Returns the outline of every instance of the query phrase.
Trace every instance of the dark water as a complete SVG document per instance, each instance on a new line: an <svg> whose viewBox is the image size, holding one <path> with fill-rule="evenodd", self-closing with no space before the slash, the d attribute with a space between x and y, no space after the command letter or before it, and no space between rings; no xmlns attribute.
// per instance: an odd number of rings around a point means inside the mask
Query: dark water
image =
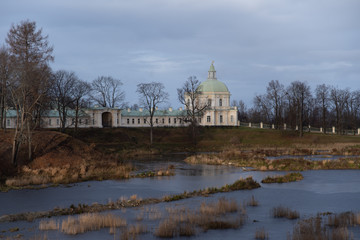
<svg viewBox="0 0 360 240"><path fill-rule="evenodd" d="M222 197L235 200L240 203L249 200L253 194L259 202L259 207L247 207L248 221L242 228L234 230L213 230L199 234L192 238L199 239L254 239L256 229L263 227L269 234L270 239L286 239L287 232L291 232L296 220L275 219L270 216L271 209L280 205L299 211L302 219L312 216L319 212L332 212L336 213L348 211L360 212L360 171L352 170L318 170L302 172L304 180L298 182L281 184L264 184L258 189L215 194L208 197L199 197L175 202L158 204L153 207L163 210L167 207L195 207L200 205L202 201L210 202ZM285 174L281 172L248 172L232 166L221 166L189 165L179 160L183 158L182 156L170 156L159 159L150 159L134 163L136 167L143 170L165 168L171 164L175 166L176 175L171 177L136 179L121 181L86 182L77 184L69 188L65 187L50 188L37 190L31 190L11 191L7 193L0 193L0 215L32 211L48 210L57 206L67 207L72 204L100 202L104 203L110 200L115 200L122 196L130 196L134 194L141 198L156 197L215 186L219 187L243 177L251 176L259 182L268 175ZM49 239L114 239L107 229L74 236L65 235L55 231L42 232L38 230L38 220L31 222L0 223L0 235L7 236L14 236L19 233L24 235L25 239L31 236L46 234ZM124 211L112 211L112 213L117 214L127 219L129 224L134 221L141 208L135 208ZM9 233L8 228L19 227L21 231L14 233ZM153 235L149 234L140 235L140 239L153 239ZM360 239L359 230L354 228L354 239ZM151 228L156 228L158 221L148 223ZM2 229L8 232L1 233Z"/></svg>

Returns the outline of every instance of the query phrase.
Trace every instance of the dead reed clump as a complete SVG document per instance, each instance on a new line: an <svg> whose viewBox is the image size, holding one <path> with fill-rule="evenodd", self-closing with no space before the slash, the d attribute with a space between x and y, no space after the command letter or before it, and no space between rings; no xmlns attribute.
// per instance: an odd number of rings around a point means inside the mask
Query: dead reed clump
<svg viewBox="0 0 360 240"><path fill-rule="evenodd" d="M272 214L274 218L286 218L292 220L292 219L296 219L300 217L299 212L298 212L294 210L294 211L286 207L280 206L276 207L275 206L272 210Z"/></svg>
<svg viewBox="0 0 360 240"><path fill-rule="evenodd" d="M238 210L238 206L235 200L228 200L223 197L216 202L214 203L201 203L200 209L200 213L203 215L214 216L219 215L223 215L227 213L237 212Z"/></svg>
<svg viewBox="0 0 360 240"><path fill-rule="evenodd" d="M246 205L249 206L250 206L254 207L259 205L258 201L255 199L254 195L252 195L251 199L248 201Z"/></svg>
<svg viewBox="0 0 360 240"><path fill-rule="evenodd" d="M162 221L161 221L158 227L155 231L154 235L161 238L172 238L176 236L177 234L178 225L176 221L173 219L170 218Z"/></svg>
<svg viewBox="0 0 360 240"><path fill-rule="evenodd" d="M239 205L233 200L228 200L224 198L221 198L217 200L219 201L207 203L203 202L198 209L176 208L167 208L168 217L165 220L161 221L157 229L154 234L155 236L163 238L171 238L181 236L187 236L187 237L196 235L198 230L206 231L212 229L227 229L231 228L235 229L241 227L245 222L247 218L245 213L245 209L243 206ZM234 216L235 212L239 213L235 216ZM231 214L231 217L226 215Z"/></svg>
<svg viewBox="0 0 360 240"><path fill-rule="evenodd" d="M263 227L262 228L256 229L255 235L255 239L260 240L270 239L269 238L268 234Z"/></svg>
<svg viewBox="0 0 360 240"><path fill-rule="evenodd" d="M48 221L42 220L41 222L40 220L39 226L39 230L44 230L42 231L49 230L59 230L59 223L54 220L50 220Z"/></svg>
<svg viewBox="0 0 360 240"><path fill-rule="evenodd" d="M325 240L329 239L334 240L344 240L353 239L353 234L349 232L347 226L336 227L327 224L327 222L323 220L320 214L318 214L317 217L306 219L300 221L294 226L293 233L288 236L288 240Z"/></svg>
<svg viewBox="0 0 360 240"><path fill-rule="evenodd" d="M25 176L7 179L5 183L7 185L13 187L18 187L32 185L38 185L45 184L49 182L49 178L47 176L37 175L27 175Z"/></svg>
<svg viewBox="0 0 360 240"><path fill-rule="evenodd" d="M83 214L76 217L70 217L62 221L61 231L67 234L74 235L85 232L90 231L98 230L102 228L109 228L122 227L126 226L126 220L116 216L109 214L105 215L92 213L93 214Z"/></svg>
<svg viewBox="0 0 360 240"><path fill-rule="evenodd" d="M123 240L137 239L137 236L141 234L143 234L147 232L147 228L144 225L138 224L134 225L132 225L126 228L122 231L120 239Z"/></svg>

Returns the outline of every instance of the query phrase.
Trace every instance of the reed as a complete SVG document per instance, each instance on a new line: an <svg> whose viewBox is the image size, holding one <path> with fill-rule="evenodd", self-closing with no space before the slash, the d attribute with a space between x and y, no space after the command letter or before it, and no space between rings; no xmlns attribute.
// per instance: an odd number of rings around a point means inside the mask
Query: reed
<svg viewBox="0 0 360 240"><path fill-rule="evenodd" d="M300 216L298 211L292 210L286 207L280 206L276 207L275 206L272 210L272 214L274 218L280 218L295 219L299 218Z"/></svg>
<svg viewBox="0 0 360 240"><path fill-rule="evenodd" d="M206 231L212 229L227 229L231 228L235 229L240 227L246 222L246 211L244 206L239 205L233 200L228 200L224 198L220 198L215 202L207 203L203 202L198 209L176 208L167 208L169 216L162 221L160 223L154 234L156 237L165 238L172 238L180 236L187 236L187 237L195 235L199 230ZM228 213L232 215L237 212L237 216L227 217Z"/></svg>
<svg viewBox="0 0 360 240"><path fill-rule="evenodd" d="M139 224L135 224L137 225L131 225L125 228L122 232L120 238L122 240L138 239L138 235L146 233L148 231L146 227L146 226Z"/></svg>
<svg viewBox="0 0 360 240"><path fill-rule="evenodd" d="M123 219L112 214L105 215L92 213L90 214L83 214L76 217L69 217L62 221L61 227L61 231L65 233L65 234L74 235L81 233L86 233L84 232L98 230L102 228L111 228L122 227L126 226L126 220Z"/></svg>
<svg viewBox="0 0 360 240"><path fill-rule="evenodd" d="M255 235L255 239L260 240L270 239L269 238L268 234L263 227L261 228L256 229Z"/></svg>
<svg viewBox="0 0 360 240"><path fill-rule="evenodd" d="M247 206L250 206L254 207L259 205L258 201L255 199L254 195L252 195L251 199L247 202Z"/></svg>
<svg viewBox="0 0 360 240"><path fill-rule="evenodd" d="M42 220L41 222L40 220L39 226L39 230L59 230L59 223L57 221L53 220L45 221L47 220Z"/></svg>

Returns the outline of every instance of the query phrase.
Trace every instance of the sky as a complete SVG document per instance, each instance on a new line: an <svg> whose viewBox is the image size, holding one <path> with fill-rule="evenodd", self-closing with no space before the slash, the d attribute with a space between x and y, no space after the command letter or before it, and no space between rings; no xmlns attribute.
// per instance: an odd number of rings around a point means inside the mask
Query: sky
<svg viewBox="0 0 360 240"><path fill-rule="evenodd" d="M360 0L354 0L171 0L4 0L0 0L0 45L5 44L6 37L12 24L17 24L24 20L35 21L54 48L55 61L50 65L54 71L61 70L74 71L80 79L90 82L100 76L109 76L122 80L127 102L131 105L140 102L136 89L137 84L154 81L163 83L169 95L169 102L162 107L180 107L176 89L181 87L189 76L195 76L201 81L205 81L210 64L213 60L218 79L226 84L231 93L231 100L243 100L250 108L255 95L265 93L267 84L272 80L278 80L286 86L297 80L307 82L313 91L318 84L327 84L337 87L360 91Z"/></svg>

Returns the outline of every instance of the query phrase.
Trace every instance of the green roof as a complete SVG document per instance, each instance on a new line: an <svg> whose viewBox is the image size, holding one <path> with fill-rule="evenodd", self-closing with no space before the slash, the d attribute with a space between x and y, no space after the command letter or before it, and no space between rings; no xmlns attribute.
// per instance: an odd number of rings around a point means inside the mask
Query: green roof
<svg viewBox="0 0 360 240"><path fill-rule="evenodd" d="M44 117L59 117L59 114L57 110L48 110L43 112L42 115ZM6 117L9 118L13 118L17 116L16 110L10 109L6 111ZM75 110L71 109L68 109L67 112L67 116L71 118L71 117L75 117ZM79 117L84 117L88 115L82 110L80 110L79 113Z"/></svg>
<svg viewBox="0 0 360 240"><path fill-rule="evenodd" d="M228 88L227 87L223 82L219 81L216 79L207 79L206 81L202 82L199 86L200 91L205 92L229 92Z"/></svg>
<svg viewBox="0 0 360 240"><path fill-rule="evenodd" d="M165 110L156 110L154 114L154 117L167 117L165 116L172 117L178 117L186 115L186 111L184 110L171 110L173 111ZM126 109L121 112L121 116L124 117L145 117L150 116L149 111L144 109L143 111L135 110L131 110L129 113Z"/></svg>

